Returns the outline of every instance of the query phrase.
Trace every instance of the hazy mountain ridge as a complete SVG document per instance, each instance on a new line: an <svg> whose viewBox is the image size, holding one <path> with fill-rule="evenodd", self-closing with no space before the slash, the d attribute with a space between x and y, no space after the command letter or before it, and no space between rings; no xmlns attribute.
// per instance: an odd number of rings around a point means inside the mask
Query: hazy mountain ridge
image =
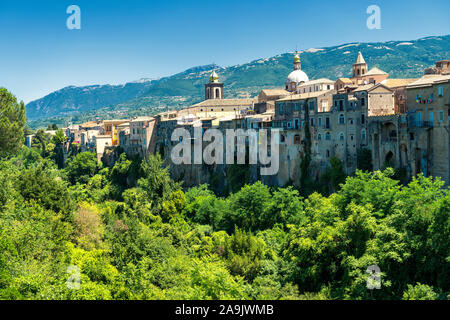
<svg viewBox="0 0 450 320"><path fill-rule="evenodd" d="M137 81L115 86L109 85L98 85L82 87L70 86L52 93L27 105L27 115L30 120L67 116L88 112L92 114L101 113L102 109L120 111L119 114L125 116L138 112L149 113L153 110L179 108L201 101L204 95L203 90L211 69L216 68L221 82L225 83L225 98L254 96L263 88L284 87L285 78L292 69L292 53L285 53L273 57L258 59L248 63L224 68L211 65L194 67L172 76L146 81ZM437 60L450 59L450 35L428 37L416 40L369 43L350 43L324 48L311 48L301 52L302 68L308 75L311 80L324 77L332 79L349 76L358 51L361 50L370 68L377 67L389 73L391 78L421 77L424 68L433 65Z"/></svg>

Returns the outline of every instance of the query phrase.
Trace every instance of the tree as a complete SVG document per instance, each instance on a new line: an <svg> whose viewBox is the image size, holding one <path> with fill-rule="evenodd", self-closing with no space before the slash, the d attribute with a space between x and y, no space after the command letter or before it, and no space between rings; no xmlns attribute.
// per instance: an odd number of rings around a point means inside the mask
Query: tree
<svg viewBox="0 0 450 320"><path fill-rule="evenodd" d="M97 158L95 154L91 152L84 152L76 155L67 165L66 170L69 180L73 184L79 183L86 184L89 180L89 179L95 175L99 168L99 164Z"/></svg>
<svg viewBox="0 0 450 320"><path fill-rule="evenodd" d="M276 224L286 225L289 224L294 224L301 225L305 220L303 209L302 197L300 197L299 192L291 187L287 188L281 188L273 192L273 195L262 215L261 215L259 224L261 229L271 228Z"/></svg>
<svg viewBox="0 0 450 320"><path fill-rule="evenodd" d="M259 181L254 184L244 186L241 190L236 193L231 195L228 200L229 208L224 219L227 231L232 232L236 226L245 230L260 230L265 228L267 226L261 225L261 218L268 205L271 196L269 188Z"/></svg>
<svg viewBox="0 0 450 320"><path fill-rule="evenodd" d="M151 156L142 162L141 167L144 176L138 180L138 186L147 193L148 199L152 204L153 209L158 213L160 213L162 209L162 203L170 197L172 193L180 189L180 184L173 181L170 176L168 169L163 167L163 161L158 153L156 156Z"/></svg>
<svg viewBox="0 0 450 320"><path fill-rule="evenodd" d="M403 296L403 300L434 300L437 298L437 294L433 291L433 288L427 285L419 283L418 282L415 286L409 285L408 284L408 289L404 292Z"/></svg>
<svg viewBox="0 0 450 320"><path fill-rule="evenodd" d="M331 187L331 191L335 191L339 189L340 183L341 185L344 181L345 183L346 175L344 171L342 162L336 157L331 157L330 162L331 167L327 168L327 169L325 173L325 179Z"/></svg>
<svg viewBox="0 0 450 320"><path fill-rule="evenodd" d="M357 159L357 167L359 170L371 172L373 170L372 159L372 154L370 149L364 148L363 147L358 154Z"/></svg>
<svg viewBox="0 0 450 320"><path fill-rule="evenodd" d="M67 214L71 212L72 208L72 202L68 193L66 183L57 174L57 172L47 168L42 164L35 168L31 168L22 172L18 180L18 189L24 200L29 201L35 201L45 208L58 213L60 212Z"/></svg>
<svg viewBox="0 0 450 320"><path fill-rule="evenodd" d="M54 150L52 154L52 157L55 161L60 169L64 167L64 152L63 145L67 138L64 133L62 129L58 129L55 134L52 138L51 140L52 142L55 146Z"/></svg>
<svg viewBox="0 0 450 320"><path fill-rule="evenodd" d="M18 103L16 98L4 88L0 88L0 157L7 156L16 153L24 142L24 129L26 120L25 111L25 106L23 102Z"/></svg>

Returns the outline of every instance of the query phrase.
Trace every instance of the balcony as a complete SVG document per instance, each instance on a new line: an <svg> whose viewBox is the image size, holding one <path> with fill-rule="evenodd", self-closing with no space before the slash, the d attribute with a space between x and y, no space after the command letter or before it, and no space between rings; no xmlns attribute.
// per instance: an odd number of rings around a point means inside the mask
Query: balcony
<svg viewBox="0 0 450 320"><path fill-rule="evenodd" d="M411 127L424 128L430 128L434 127L434 123L430 121L424 121L414 120L410 120L410 123Z"/></svg>

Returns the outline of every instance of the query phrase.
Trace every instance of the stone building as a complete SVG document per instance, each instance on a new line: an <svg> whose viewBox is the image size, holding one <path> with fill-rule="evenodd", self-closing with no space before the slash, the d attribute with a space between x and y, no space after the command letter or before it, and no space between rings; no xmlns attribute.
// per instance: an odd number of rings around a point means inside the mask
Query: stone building
<svg viewBox="0 0 450 320"><path fill-rule="evenodd" d="M421 172L427 175L438 176L448 183L450 182L450 129L449 125L450 111L450 74L446 75L436 74L428 74L407 86L408 116L409 147L408 152L410 174L415 175Z"/></svg>
<svg viewBox="0 0 450 320"><path fill-rule="evenodd" d="M112 145L115 146L119 145L119 131L120 133L119 126L122 124L129 122L129 120L104 120L103 123L103 135L106 135L111 137L112 141Z"/></svg>
<svg viewBox="0 0 450 320"><path fill-rule="evenodd" d="M327 79L310 80L302 70L298 53L294 57L294 71L287 77L285 89L264 89L253 99L224 99L224 85L218 81L217 73L213 71L205 88L205 101L182 110L159 114L155 117L154 128L151 134L155 141L153 151L161 153L170 165L170 151L181 141L171 141L171 135L176 128L186 128L191 134L191 145L195 145L199 137L194 136L194 128L201 128L203 133L210 128L216 128L225 133L227 129L274 129L279 131L279 172L272 176L260 176L260 164L249 166L251 181L259 180L271 186L281 186L291 183L298 185L301 177L301 163L307 153L311 156L309 175L318 180L329 166L332 156L340 159L346 174L351 175L356 171L360 154L365 150L371 151L373 170L382 169L388 165L397 168L403 168L408 178L419 173L438 176L449 182L450 156L449 120L450 116L450 75L446 74L448 68L445 60L439 62L433 70L419 79L389 79L388 74L376 68L369 69L360 52L353 67L353 78L341 78L334 82ZM189 186L216 181L226 182L227 164L214 165L195 163L188 165L170 166L173 177L187 181Z"/></svg>

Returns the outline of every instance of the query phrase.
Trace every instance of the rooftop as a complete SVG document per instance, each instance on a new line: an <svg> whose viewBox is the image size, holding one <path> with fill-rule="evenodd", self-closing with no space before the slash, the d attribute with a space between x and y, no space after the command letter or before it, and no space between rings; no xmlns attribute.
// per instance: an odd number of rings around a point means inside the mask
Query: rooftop
<svg viewBox="0 0 450 320"><path fill-rule="evenodd" d="M141 117L137 117L131 120L130 122L138 122L149 121L153 121L154 119L153 117L139 116Z"/></svg>
<svg viewBox="0 0 450 320"><path fill-rule="evenodd" d="M288 91L284 89L264 89L260 91L268 96L276 96L288 95L292 94Z"/></svg>
<svg viewBox="0 0 450 320"><path fill-rule="evenodd" d="M352 84L353 82L348 78L338 78L338 80L343 81L341 82Z"/></svg>
<svg viewBox="0 0 450 320"><path fill-rule="evenodd" d="M369 70L365 75L364 73L364 76L377 75L385 75L389 74L376 67L373 67L373 68Z"/></svg>
<svg viewBox="0 0 450 320"><path fill-rule="evenodd" d="M403 87L408 85L413 82L417 80L418 79L386 79L381 82L381 83L390 88L394 88Z"/></svg>
<svg viewBox="0 0 450 320"><path fill-rule="evenodd" d="M319 79L313 80L306 82L298 87L301 87L311 85L325 83L330 84L334 84L334 81L331 80L326 78L321 78ZM350 80L349 78L348 80Z"/></svg>
<svg viewBox="0 0 450 320"><path fill-rule="evenodd" d="M277 100L278 101L282 101L301 100L311 98L316 98L320 96L329 94L334 92L334 90L330 90L326 91L320 91L308 93L296 94L292 95L288 97Z"/></svg>
<svg viewBox="0 0 450 320"><path fill-rule="evenodd" d="M426 86L430 86L434 84L445 82L449 82L450 80L450 75L447 75L431 74L429 75L425 75L420 78L417 80L411 83L407 86L409 88Z"/></svg>
<svg viewBox="0 0 450 320"><path fill-rule="evenodd" d="M253 104L258 102L258 100L253 98L251 99L209 99L196 104L188 108L203 107L207 107L212 106L210 107L219 106L249 106Z"/></svg>

